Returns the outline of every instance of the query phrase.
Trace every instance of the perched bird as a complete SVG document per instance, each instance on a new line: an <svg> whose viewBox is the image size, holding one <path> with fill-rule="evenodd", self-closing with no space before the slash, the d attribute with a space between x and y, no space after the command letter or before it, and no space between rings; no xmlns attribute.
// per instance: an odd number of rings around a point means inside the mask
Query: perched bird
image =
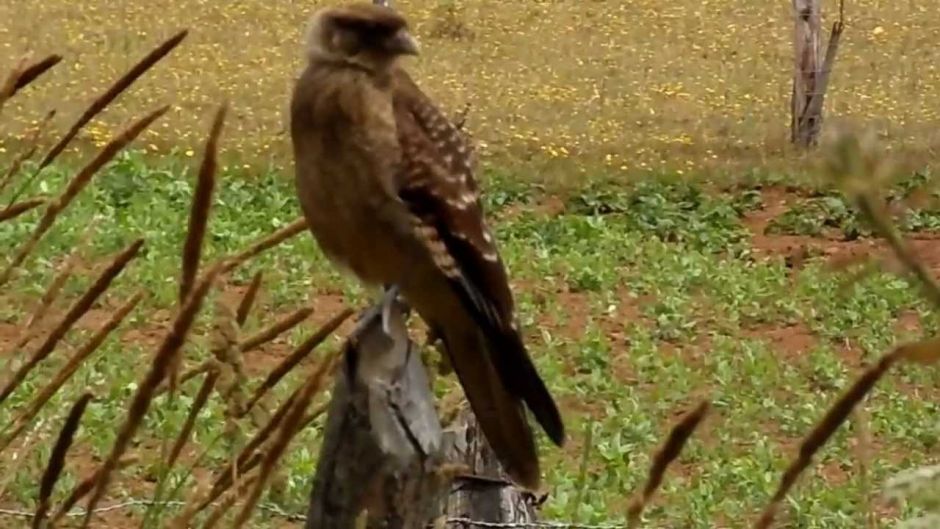
<svg viewBox="0 0 940 529"><path fill-rule="evenodd" d="M386 298L397 290L443 342L447 355L486 438L509 475L521 485L536 489L540 475L535 443L525 415L525 405L555 444L564 444L564 427L555 403L529 357L518 330L506 271L484 218L473 173L474 154L467 137L453 125L399 65L400 57L419 53L405 18L389 8L364 3L318 9L309 25L306 46L307 65L295 85L291 102L291 130L298 197L312 234L327 258L368 285L389 287Z"/></svg>

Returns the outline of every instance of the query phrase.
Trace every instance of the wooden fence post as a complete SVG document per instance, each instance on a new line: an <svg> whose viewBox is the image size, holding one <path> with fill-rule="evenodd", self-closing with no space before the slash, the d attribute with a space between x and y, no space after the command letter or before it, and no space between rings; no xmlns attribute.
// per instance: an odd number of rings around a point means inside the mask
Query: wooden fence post
<svg viewBox="0 0 940 529"><path fill-rule="evenodd" d="M515 487L501 468L468 407L446 431L440 425L426 372L419 353L408 337L404 305L396 304L390 314L388 336L383 329L380 317L364 323L358 333L346 344L342 367L337 374L309 505L306 525L307 529L348 529L352 528L399 529L424 529L435 522L451 520L457 526L464 525L463 519L491 523L521 523L535 520L535 499L532 494Z"/></svg>
<svg viewBox="0 0 940 529"><path fill-rule="evenodd" d="M795 26L794 45L794 75L791 106L791 142L805 149L817 145L821 129L823 104L831 73L836 57L840 40L844 27L844 0L840 0L839 20L832 27L825 55L820 55L821 0L792 0Z"/></svg>

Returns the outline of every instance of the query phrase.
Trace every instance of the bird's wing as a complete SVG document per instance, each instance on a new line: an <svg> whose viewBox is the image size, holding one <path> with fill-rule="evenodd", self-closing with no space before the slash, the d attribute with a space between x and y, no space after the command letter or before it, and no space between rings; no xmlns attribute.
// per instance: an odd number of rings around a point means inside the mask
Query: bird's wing
<svg viewBox="0 0 940 529"><path fill-rule="evenodd" d="M395 77L394 108L402 161L399 177L399 197L405 202L417 221L416 229L440 269L448 278L454 290L489 342L490 359L508 391L524 401L548 434L558 445L564 441L564 430L557 408L530 359L516 327L512 297L505 268L484 218L477 185L473 177L474 154L467 137L457 129L404 72Z"/></svg>
<svg viewBox="0 0 940 529"><path fill-rule="evenodd" d="M474 154L469 141L403 73L396 79L395 102L395 115L403 166L399 174L399 196L422 224L425 234L438 237L443 246L434 246L437 264L456 285L471 304L474 315L480 325L491 331L506 331L513 326L513 302L506 271L484 217L477 184L473 177Z"/></svg>

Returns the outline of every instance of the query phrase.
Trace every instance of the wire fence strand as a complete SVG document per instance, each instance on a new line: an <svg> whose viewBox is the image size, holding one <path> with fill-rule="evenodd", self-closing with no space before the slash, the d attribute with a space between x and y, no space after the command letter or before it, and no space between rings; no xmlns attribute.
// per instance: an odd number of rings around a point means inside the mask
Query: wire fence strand
<svg viewBox="0 0 940 529"><path fill-rule="evenodd" d="M463 517L453 517L444 519L445 526L450 527L504 529L620 529L624 528L624 523L586 524L558 521L507 522L505 523L481 521ZM183 507L185 502L169 500L163 501L157 501L142 499L131 499L94 509L94 514L101 514L138 507ZM307 517L303 514L290 512L277 505L269 503L262 503L257 506L263 512L291 521L305 521ZM0 509L0 516L30 519L34 518L34 512L10 509ZM84 517L87 510L77 507L65 515L69 517Z"/></svg>

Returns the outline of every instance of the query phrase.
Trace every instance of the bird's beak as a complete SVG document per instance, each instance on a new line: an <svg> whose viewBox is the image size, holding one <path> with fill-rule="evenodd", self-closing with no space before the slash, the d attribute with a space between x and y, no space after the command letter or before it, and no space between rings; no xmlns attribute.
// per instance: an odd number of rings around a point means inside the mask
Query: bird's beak
<svg viewBox="0 0 940 529"><path fill-rule="evenodd" d="M387 41L387 50L393 53L403 55L419 55L419 46L417 41L411 33L406 29L401 29Z"/></svg>

